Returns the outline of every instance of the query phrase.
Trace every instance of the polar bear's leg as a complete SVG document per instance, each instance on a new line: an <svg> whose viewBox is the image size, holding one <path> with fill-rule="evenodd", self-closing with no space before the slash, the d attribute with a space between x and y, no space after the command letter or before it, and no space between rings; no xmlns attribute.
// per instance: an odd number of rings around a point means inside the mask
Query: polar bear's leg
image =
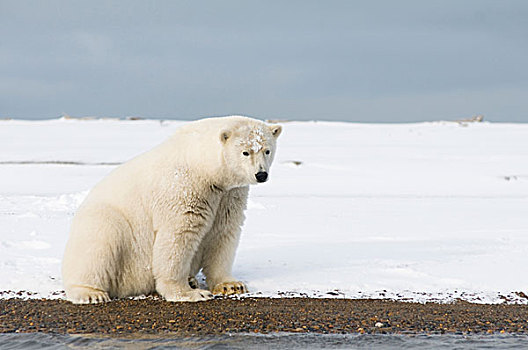
<svg viewBox="0 0 528 350"><path fill-rule="evenodd" d="M233 189L226 193L222 199L219 205L213 226L206 238L205 247L202 258L203 264L203 270L208 285L214 294L242 294L248 291L246 285L233 277L231 272L234 259L239 240L241 227L244 220L244 211L246 207L248 191L248 187L242 187Z"/></svg>
<svg viewBox="0 0 528 350"><path fill-rule="evenodd" d="M205 222L200 215L191 215L178 218L181 222L174 222L168 225L157 233L153 249L153 258L152 265L156 286L156 291L168 301L190 301L192 302L212 299L213 295L209 291L191 287L189 283L189 278L191 271L191 263L203 237L206 228ZM175 227L189 228L175 231Z"/></svg>
<svg viewBox="0 0 528 350"><path fill-rule="evenodd" d="M123 269L123 265L127 258L127 251L124 246L122 237L128 235L130 228L128 222L120 212L109 206L101 205L97 207L89 207L79 211L73 221L70 236L65 251L62 267L63 280L67 299L74 303L95 303L109 301L111 296L128 295L128 290L123 290L122 277L119 271Z"/></svg>

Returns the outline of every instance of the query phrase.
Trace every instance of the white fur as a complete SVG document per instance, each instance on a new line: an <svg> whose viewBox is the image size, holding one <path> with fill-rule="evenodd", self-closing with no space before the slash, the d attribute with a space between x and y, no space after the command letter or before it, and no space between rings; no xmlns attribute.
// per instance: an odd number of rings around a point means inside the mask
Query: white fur
<svg viewBox="0 0 528 350"><path fill-rule="evenodd" d="M244 284L233 278L231 271L247 201L248 185L256 183L255 174L260 171L268 172L274 156L277 138L281 131L281 126L270 126L260 121L244 117L224 117L205 119L187 124L162 144L120 166L94 187L74 217L62 265L63 280L68 300L77 303L91 303L107 301L111 298L147 294L156 291L168 301L197 301L213 298L210 291L190 288L194 277L202 268L209 289L217 293L242 293L246 291Z"/></svg>

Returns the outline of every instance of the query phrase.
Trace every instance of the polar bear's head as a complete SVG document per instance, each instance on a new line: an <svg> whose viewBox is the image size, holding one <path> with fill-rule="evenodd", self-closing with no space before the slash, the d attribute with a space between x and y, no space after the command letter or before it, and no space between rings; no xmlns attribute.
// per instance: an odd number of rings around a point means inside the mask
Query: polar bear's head
<svg viewBox="0 0 528 350"><path fill-rule="evenodd" d="M267 181L270 167L275 155L276 145L276 141L282 130L281 125L269 125L262 123L251 124L243 125L233 129L221 130L220 139L223 145L223 156L224 160L235 186L242 186L259 183Z"/></svg>

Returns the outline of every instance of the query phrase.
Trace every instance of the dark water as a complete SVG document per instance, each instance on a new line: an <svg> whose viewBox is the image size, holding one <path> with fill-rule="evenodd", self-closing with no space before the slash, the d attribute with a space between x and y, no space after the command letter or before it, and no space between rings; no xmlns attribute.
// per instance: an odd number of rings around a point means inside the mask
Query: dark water
<svg viewBox="0 0 528 350"><path fill-rule="evenodd" d="M44 334L37 333L33 334L0 334L0 349L140 349L432 349L528 349L528 336L503 335L499 336L488 335L484 336L473 335L469 336L441 335L318 335L310 334L236 335L227 335L210 337L126 338L110 338Z"/></svg>

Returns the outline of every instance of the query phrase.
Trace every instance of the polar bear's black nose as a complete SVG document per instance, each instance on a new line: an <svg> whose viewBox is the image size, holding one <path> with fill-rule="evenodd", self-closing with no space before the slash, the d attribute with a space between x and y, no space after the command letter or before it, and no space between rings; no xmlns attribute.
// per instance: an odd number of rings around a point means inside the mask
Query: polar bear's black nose
<svg viewBox="0 0 528 350"><path fill-rule="evenodd" d="M255 176L257 180L257 182L264 182L266 181L268 177L268 173L266 172L258 172Z"/></svg>

